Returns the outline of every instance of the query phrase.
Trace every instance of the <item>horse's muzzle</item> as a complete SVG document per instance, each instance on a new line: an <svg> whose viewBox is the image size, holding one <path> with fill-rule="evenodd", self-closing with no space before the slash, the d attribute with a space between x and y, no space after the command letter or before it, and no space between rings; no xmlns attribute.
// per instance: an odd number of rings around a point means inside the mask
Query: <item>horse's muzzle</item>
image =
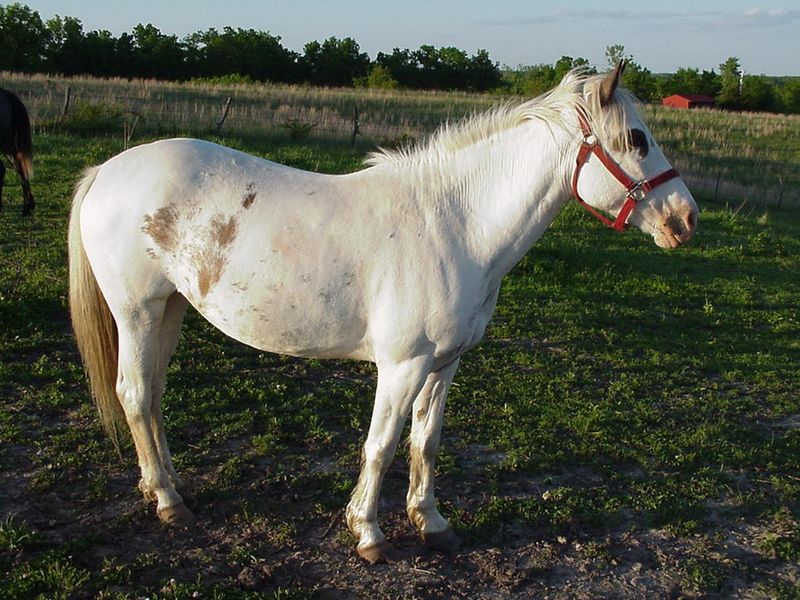
<svg viewBox="0 0 800 600"><path fill-rule="evenodd" d="M654 237L657 245L666 248L674 248L690 240L693 236L695 232L697 224L697 209L693 202L683 201L676 206L671 206L668 210L663 223L659 231L655 232Z"/></svg>

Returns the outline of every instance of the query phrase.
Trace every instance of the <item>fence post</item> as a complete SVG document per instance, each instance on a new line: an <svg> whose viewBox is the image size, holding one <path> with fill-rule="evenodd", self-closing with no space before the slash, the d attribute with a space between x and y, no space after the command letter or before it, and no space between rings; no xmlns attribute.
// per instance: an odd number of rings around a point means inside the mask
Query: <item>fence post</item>
<svg viewBox="0 0 800 600"><path fill-rule="evenodd" d="M232 99L230 96L228 96L225 103L222 114L216 125L216 132L219 133L227 117L231 103Z"/></svg>
<svg viewBox="0 0 800 600"><path fill-rule="evenodd" d="M61 120L62 122L66 119L70 105L71 99L71 87L67 86L65 93L65 97L60 121Z"/></svg>
<svg viewBox="0 0 800 600"><path fill-rule="evenodd" d="M355 146L356 137L360 132L358 106L354 104L353 113L353 127L351 141L351 146Z"/></svg>

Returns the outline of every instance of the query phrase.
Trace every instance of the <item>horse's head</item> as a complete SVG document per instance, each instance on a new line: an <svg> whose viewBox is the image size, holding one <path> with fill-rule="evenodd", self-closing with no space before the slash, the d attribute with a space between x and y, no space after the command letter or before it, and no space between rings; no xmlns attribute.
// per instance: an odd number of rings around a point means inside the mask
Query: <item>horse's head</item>
<svg viewBox="0 0 800 600"><path fill-rule="evenodd" d="M577 121L583 136L572 176L572 193L588 210L609 226L621 231L627 225L633 225L652 235L656 244L664 248L674 248L692 238L696 226L698 209L693 197L680 177L667 160L636 110L631 96L617 88L624 66L622 62L604 78L590 79L584 89L585 105L577 109ZM615 216L614 220L607 219L599 211Z"/></svg>

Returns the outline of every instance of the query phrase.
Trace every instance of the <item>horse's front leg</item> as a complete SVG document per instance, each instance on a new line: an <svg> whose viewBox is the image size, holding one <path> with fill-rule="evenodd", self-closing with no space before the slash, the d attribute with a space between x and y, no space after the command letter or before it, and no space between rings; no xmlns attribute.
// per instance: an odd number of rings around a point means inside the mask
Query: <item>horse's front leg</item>
<svg viewBox="0 0 800 600"><path fill-rule="evenodd" d="M425 355L397 364L379 364L376 397L368 436L363 448L361 472L346 513L348 527L358 541L357 551L361 557L372 563L382 560L392 561L396 553L386 541L377 521L377 507L382 479L394 455L404 424L412 403L422 387L430 370L431 358Z"/></svg>
<svg viewBox="0 0 800 600"><path fill-rule="evenodd" d="M434 463L440 440L446 396L459 363L458 359L446 368L430 374L422 390L416 398L413 407L409 454L410 464L410 478L407 499L407 510L409 518L420 534L425 544L432 549L448 553L457 551L462 545L462 540L452 531L447 521L437 510L434 489Z"/></svg>

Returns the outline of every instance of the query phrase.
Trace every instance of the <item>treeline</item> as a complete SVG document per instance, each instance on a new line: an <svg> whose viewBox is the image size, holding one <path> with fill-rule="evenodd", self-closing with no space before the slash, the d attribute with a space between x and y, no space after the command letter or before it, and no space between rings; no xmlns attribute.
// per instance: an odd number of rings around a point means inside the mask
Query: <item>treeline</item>
<svg viewBox="0 0 800 600"><path fill-rule="evenodd" d="M37 12L22 4L15 3L0 7L0 38L4 42L0 54L0 70L57 73L67 75L83 74L104 77L147 78L178 81L199 78L227 78L280 83L307 83L324 86L342 86L365 85L426 89L487 91L498 88L502 79L500 69L483 49L472 56L457 48L437 48L426 45L414 51L396 49L390 54L379 53L373 62L352 38L339 39L332 37L322 42L314 41L305 44L302 54L283 48L280 38L264 31L228 27L197 32L183 38L163 33L152 24L138 25L132 31L116 37L106 30L85 32L79 18L57 16L45 22Z"/></svg>
<svg viewBox="0 0 800 600"><path fill-rule="evenodd" d="M17 2L0 7L0 38L4 44L0 56L0 70L168 80L214 79L336 86L482 91L533 96L552 88L570 68L581 66L590 69L587 59L564 56L553 65L539 65L501 70L484 49L471 56L458 48L423 45L418 50L395 49L390 53L379 52L373 61L352 38L310 41L300 53L285 49L279 37L263 31L228 27L195 32L181 39L174 35L165 34L152 24L138 25L130 32L117 37L105 30L85 31L79 18L57 16L44 22L37 11ZM719 73L683 67L672 75L654 74L625 54L622 45L609 46L606 51L610 66L623 57L628 61L624 83L641 101L656 102L674 93L701 94L713 97L723 109L800 113L800 78L771 79L763 76L744 75L738 59L733 56L720 65Z"/></svg>
<svg viewBox="0 0 800 600"><path fill-rule="evenodd" d="M665 97L675 94L705 95L714 98L717 106L724 109L799 114L800 110L800 77L775 78L744 74L738 58L730 57L719 66L719 72L680 67L674 74L654 74L625 54L623 45L613 45L606 48L606 55L609 65L614 65L621 59L626 59L627 65L624 76L624 85L642 101L658 103ZM587 60L579 58L563 57L553 65L539 65L520 68L504 73L505 86L511 93L527 96L535 96L553 87L570 68L581 65L588 66Z"/></svg>

